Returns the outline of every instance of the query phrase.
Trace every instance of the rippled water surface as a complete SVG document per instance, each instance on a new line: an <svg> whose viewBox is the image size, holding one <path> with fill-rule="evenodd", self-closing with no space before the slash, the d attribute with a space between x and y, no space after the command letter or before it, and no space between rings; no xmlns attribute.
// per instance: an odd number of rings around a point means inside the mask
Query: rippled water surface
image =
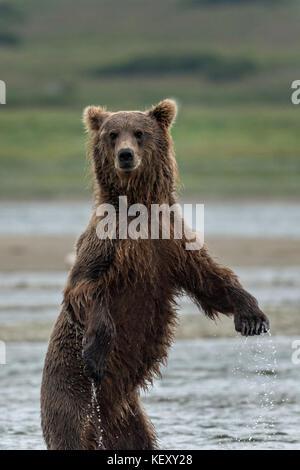
<svg viewBox="0 0 300 470"><path fill-rule="evenodd" d="M155 382L155 386L143 397L145 407L157 429L161 448L168 449L300 449L300 391L299 387L300 373L300 366L292 363L292 343L295 338L265 336L264 338L202 339L177 341L171 351L168 367L163 370L163 379ZM40 449L44 448L39 421L39 393L42 365L46 348L45 344L7 344L7 364L0 366L1 391L0 398L1 419L0 424L0 449Z"/></svg>
<svg viewBox="0 0 300 470"><path fill-rule="evenodd" d="M238 237L291 238L300 238L300 204L289 202L226 202L218 203L209 201L204 207L205 235L233 235ZM0 203L1 222L0 229L0 234L33 234L38 235L53 234L60 235L81 233L86 226L92 211L92 203L75 201L77 202L22 202L6 202ZM195 207L182 204L184 216L188 221L192 220L191 215ZM204 201L198 200L193 202L200 204Z"/></svg>
<svg viewBox="0 0 300 470"><path fill-rule="evenodd" d="M300 338L266 336L262 338L249 338L178 340L172 348L168 367L163 370L163 379L155 382L154 386L143 398L144 404L157 430L161 449L300 449L300 366L292 363L293 341ZM0 449L43 449L44 445L41 433L39 411L39 395L42 366L46 348L45 343L8 343L7 348L7 365L0 365L1 392L0 397ZM13 328L33 328L36 323L52 323L57 316L62 298L62 291L66 276L66 272L0 272L0 339L2 327ZM295 203L237 203L210 203L205 206L205 233L226 236L300 239L300 205ZM41 203L33 202L11 203L0 203L1 220L0 234L78 235L85 227L91 212L91 204L84 202ZM300 304L300 266L256 266L250 267L240 267L236 270L242 282L258 299L263 308L268 311L277 310L284 314L288 323L290 311L297 312ZM185 296L180 303L180 313L194 313L197 309Z"/></svg>

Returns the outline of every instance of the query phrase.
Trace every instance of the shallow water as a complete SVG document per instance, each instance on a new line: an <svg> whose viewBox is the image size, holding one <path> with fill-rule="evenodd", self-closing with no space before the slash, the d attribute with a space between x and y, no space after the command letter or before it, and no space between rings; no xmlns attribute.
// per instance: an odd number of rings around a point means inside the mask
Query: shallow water
<svg viewBox="0 0 300 470"><path fill-rule="evenodd" d="M155 382L155 386L143 398L144 404L158 432L161 448L170 449L300 449L300 393L299 389L300 365L294 365L291 360L293 338L267 337L261 338L205 339L177 341L171 351L169 365L163 372L163 380ZM7 345L7 365L0 365L1 392L0 397L0 449L40 449L44 448L39 422L39 392L42 366L46 344L17 343ZM300 238L300 205L289 203L210 203L205 206L205 234L272 238L277 237ZM1 325L25 324L29 322L53 322L57 316L62 298L62 291L66 276L66 272L20 272L0 273L0 340L1 336ZM84 228L91 212L91 204L79 202L24 203L0 203L1 222L0 234L73 234L79 234ZM245 287L258 298L263 309L298 310L300 303L300 266L270 267L262 266L235 269ZM197 309L185 296L180 303L180 313L194 313Z"/></svg>
<svg viewBox="0 0 300 470"><path fill-rule="evenodd" d="M157 430L161 449L300 449L299 405L300 401L300 365L294 365L291 360L293 338L286 338L266 336L262 338L249 338L181 340L176 342L171 350L168 367L163 369L163 380L156 380L154 387L143 397L144 405ZM39 420L39 393L42 365L46 348L46 344L21 344L7 344L7 364L0 366L1 391L0 398L1 419L0 424L0 449L44 449Z"/></svg>
<svg viewBox="0 0 300 470"><path fill-rule="evenodd" d="M204 207L205 235L233 235L237 237L289 238L300 238L300 204L289 202L208 202ZM0 202L1 221L0 228L0 234L31 234L40 235L53 234L60 235L73 234L77 235L85 229L92 210L92 203L84 202L56 202ZM189 221L190 208L183 214ZM199 200L193 202L200 204L204 201Z"/></svg>

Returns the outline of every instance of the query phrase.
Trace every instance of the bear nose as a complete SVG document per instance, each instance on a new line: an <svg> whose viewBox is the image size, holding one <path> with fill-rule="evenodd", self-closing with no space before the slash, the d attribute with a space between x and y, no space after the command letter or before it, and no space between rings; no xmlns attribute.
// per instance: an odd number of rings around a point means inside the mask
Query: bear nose
<svg viewBox="0 0 300 470"><path fill-rule="evenodd" d="M118 152L118 157L120 162L130 162L132 161L134 157L134 153L132 149L128 148L123 148L125 149L120 149Z"/></svg>
<svg viewBox="0 0 300 470"><path fill-rule="evenodd" d="M120 168L125 169L131 168L133 167L134 153L132 149L128 148L123 148L118 151L118 155L119 163Z"/></svg>

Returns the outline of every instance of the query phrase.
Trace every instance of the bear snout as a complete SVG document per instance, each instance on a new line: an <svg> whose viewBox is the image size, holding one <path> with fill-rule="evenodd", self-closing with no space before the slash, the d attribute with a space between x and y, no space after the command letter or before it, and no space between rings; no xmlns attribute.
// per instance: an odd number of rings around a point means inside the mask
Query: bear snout
<svg viewBox="0 0 300 470"><path fill-rule="evenodd" d="M123 170L130 170L134 168L134 152L132 149L128 148L123 148L118 151L117 157L118 155L118 160L119 168Z"/></svg>

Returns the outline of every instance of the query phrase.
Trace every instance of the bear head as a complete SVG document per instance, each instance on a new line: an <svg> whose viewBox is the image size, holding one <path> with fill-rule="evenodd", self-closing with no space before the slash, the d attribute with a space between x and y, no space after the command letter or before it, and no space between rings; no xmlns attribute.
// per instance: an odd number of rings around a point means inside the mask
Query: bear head
<svg viewBox="0 0 300 470"><path fill-rule="evenodd" d="M97 181L101 190L106 189L115 193L124 194L129 188L133 188L137 193L139 185L144 192L155 191L169 192L174 190L174 182L176 178L176 166L170 130L176 116L177 108L175 101L167 99L159 103L150 110L144 112L138 111L130 111L108 112L105 108L97 106L89 106L84 111L84 123L88 132L91 133L91 143L90 152Z"/></svg>

